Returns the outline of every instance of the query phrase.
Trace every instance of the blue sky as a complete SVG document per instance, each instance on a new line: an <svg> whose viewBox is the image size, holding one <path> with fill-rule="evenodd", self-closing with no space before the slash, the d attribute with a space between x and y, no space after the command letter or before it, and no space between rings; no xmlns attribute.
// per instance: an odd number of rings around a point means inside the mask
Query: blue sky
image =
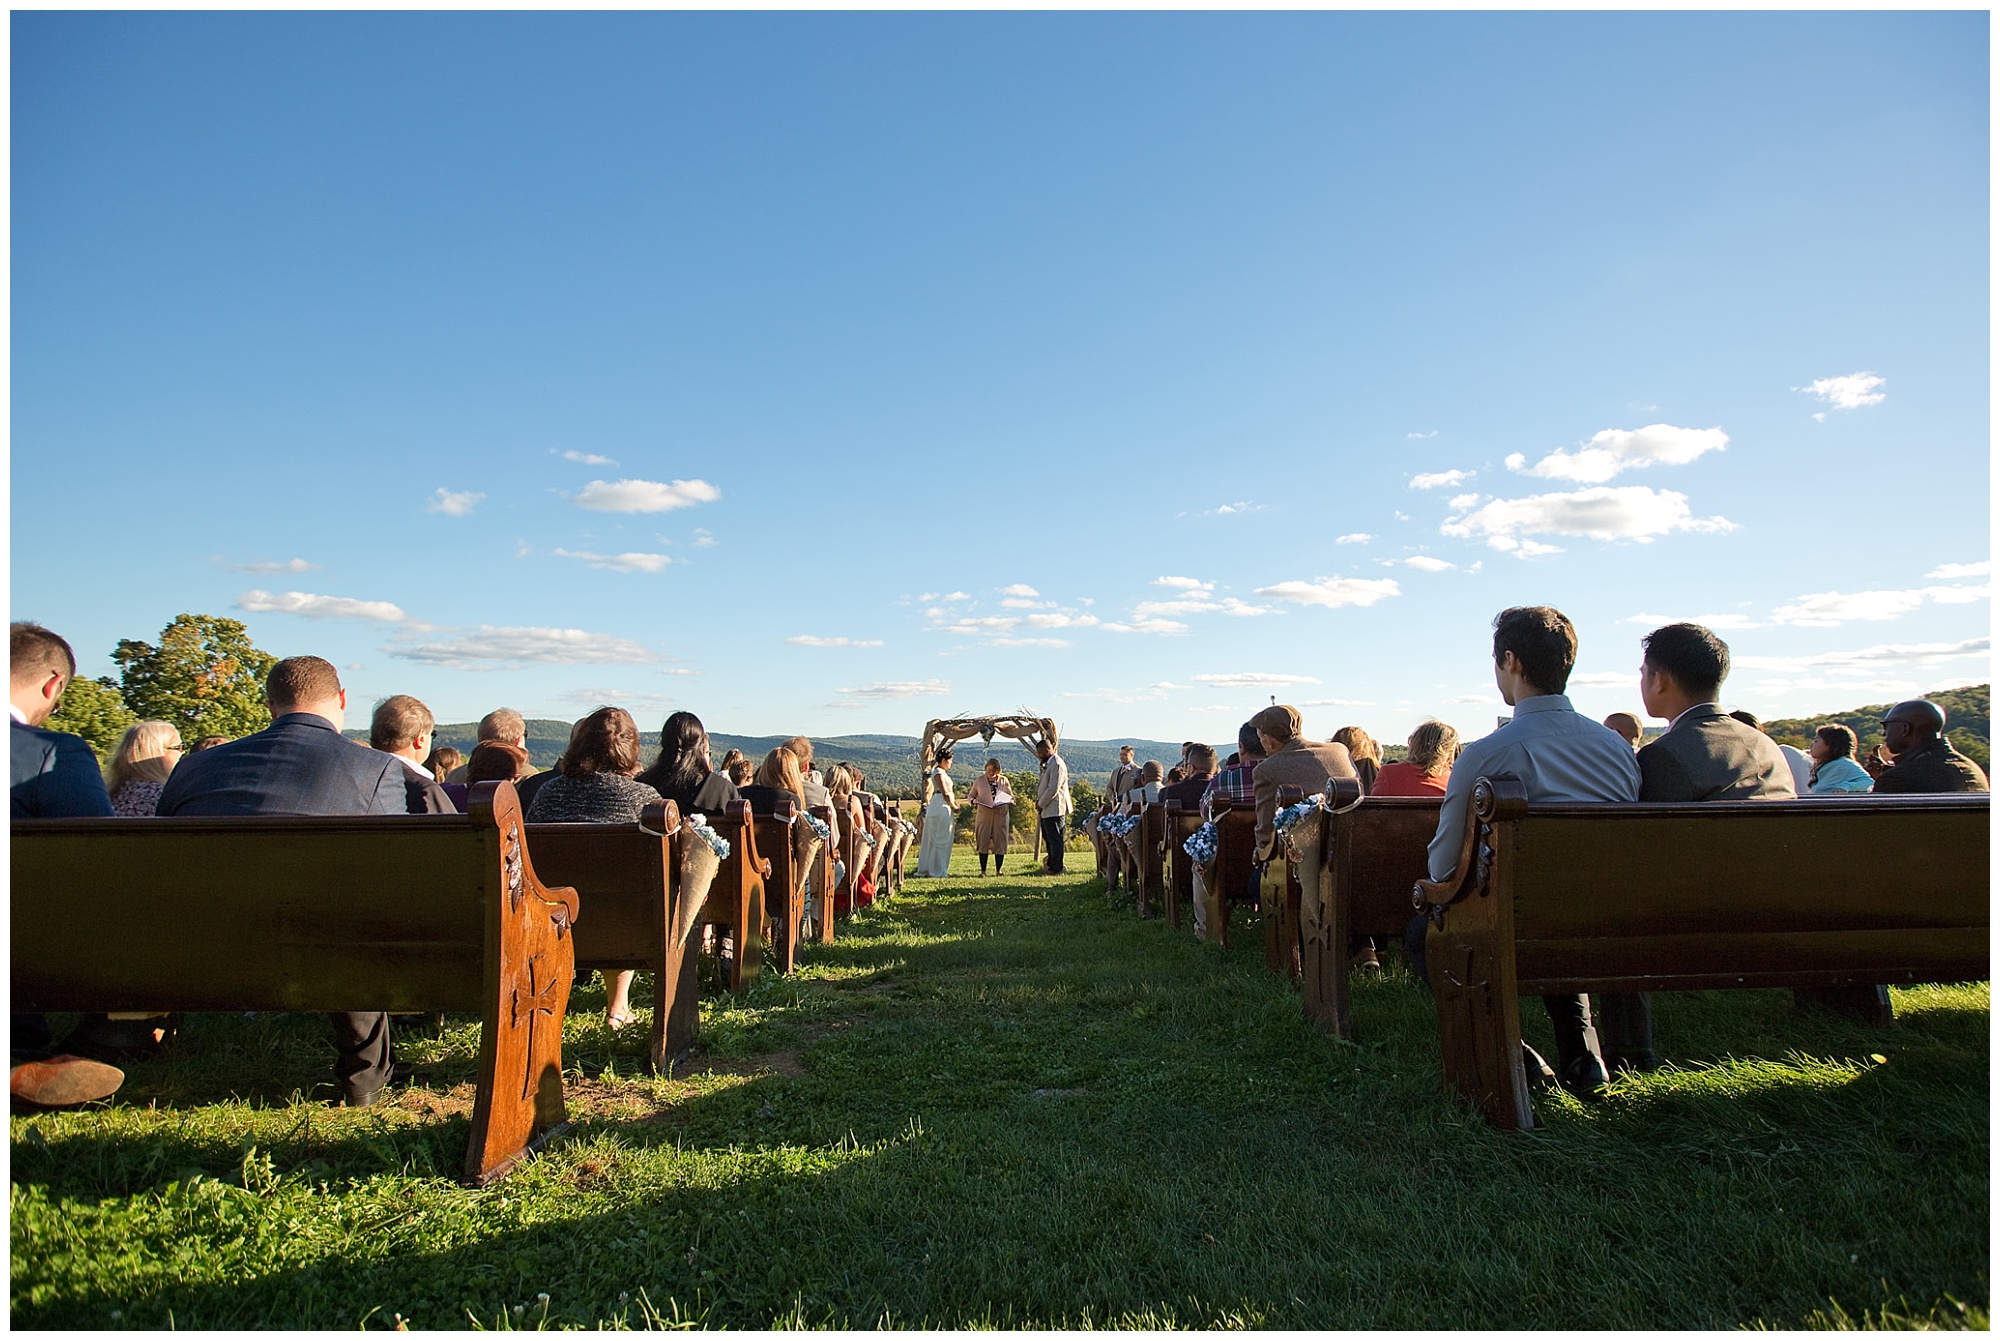
<svg viewBox="0 0 2000 1341"><path fill-rule="evenodd" d="M402 691L461 721L501 704L560 718L617 701L648 725L685 706L723 732L914 733L930 715L1039 709L1079 737L1222 738L1274 693L1322 736L1351 721L1393 741L1430 714L1477 735L1493 721L1489 620L1508 604L1555 603L1579 624L1578 707L1637 710L1638 638L1668 618L1713 622L1738 658L1724 698L1770 717L1835 709L1989 676L1988 16L1984 14L546 15L15 13L12 17L12 610L68 635L90 674L185 610L243 618L261 647L334 659L359 707Z"/></svg>

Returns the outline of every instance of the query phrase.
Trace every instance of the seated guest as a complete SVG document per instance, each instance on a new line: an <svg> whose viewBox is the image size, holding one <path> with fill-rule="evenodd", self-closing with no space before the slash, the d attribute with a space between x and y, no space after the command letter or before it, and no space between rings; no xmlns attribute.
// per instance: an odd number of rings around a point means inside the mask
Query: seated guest
<svg viewBox="0 0 2000 1341"><path fill-rule="evenodd" d="M175 765L183 754L180 733L170 722L148 719L128 728L114 753L106 783L115 815L119 817L144 817L153 815L159 797Z"/></svg>
<svg viewBox="0 0 2000 1341"><path fill-rule="evenodd" d="M1213 748L1204 744L1194 743L1188 749L1188 773L1183 779L1164 785L1161 790L1161 801L1179 801L1188 806L1198 806L1216 772L1216 754Z"/></svg>
<svg viewBox="0 0 2000 1341"><path fill-rule="evenodd" d="M537 793L526 819L531 823L636 823L648 803L662 799L653 787L635 779L640 759L640 737L635 723L623 709L604 706L576 723L555 774ZM631 1022L632 1014L629 999L633 970L621 970L607 974L606 1024L614 1032Z"/></svg>
<svg viewBox="0 0 2000 1341"><path fill-rule="evenodd" d="M737 787L725 776L711 767L708 736L700 719L692 712L679 711L668 716L660 734L660 753L653 765L640 775L639 780L655 788L664 798L673 800L683 814L721 815L728 802L739 799Z"/></svg>
<svg viewBox="0 0 2000 1341"><path fill-rule="evenodd" d="M1142 766L1138 783L1127 794L1128 801L1140 804L1150 804L1159 800L1164 784L1164 775L1160 761L1149 760Z"/></svg>
<svg viewBox="0 0 2000 1341"><path fill-rule="evenodd" d="M1629 802L1638 799L1641 767L1628 743L1611 730L1576 713L1564 693L1578 651L1574 625L1551 606L1510 608L1495 618L1492 648L1496 688L1514 711L1512 719L1488 735L1463 747L1449 775L1437 830L1428 848L1429 874L1436 883L1455 877L1474 786L1479 777L1513 776L1524 784L1529 802ZM1602 1091L1607 1075L1591 1029L1589 997L1580 993L1543 997L1554 1030L1559 1062L1555 1073L1524 1043L1524 1061L1531 1083L1555 1078L1572 1093L1591 1097ZM1410 923L1405 940L1420 979L1427 980L1423 951L1428 919L1420 915Z"/></svg>
<svg viewBox="0 0 2000 1341"><path fill-rule="evenodd" d="M1852 729L1841 723L1828 723L1817 728L1809 749L1813 767L1809 782L1809 795L1836 795L1869 793L1873 786L1873 779L1857 760L1858 740Z"/></svg>
<svg viewBox="0 0 2000 1341"><path fill-rule="evenodd" d="M1641 747L1643 732L1642 722L1634 713L1620 711L1611 714L1604 718L1602 724L1626 740L1635 751Z"/></svg>
<svg viewBox="0 0 2000 1341"><path fill-rule="evenodd" d="M192 753L203 751L231 742L231 737L219 734L203 735L197 739L187 752Z"/></svg>
<svg viewBox="0 0 2000 1341"><path fill-rule="evenodd" d="M1454 728L1436 719L1427 719L1407 737L1406 760L1382 764L1372 795L1384 797L1408 797L1441 796L1445 793L1460 746L1459 738Z"/></svg>
<svg viewBox="0 0 2000 1341"><path fill-rule="evenodd" d="M526 750L517 745L498 741L487 741L475 746L465 765L466 785L498 780L517 781L529 773L531 768Z"/></svg>
<svg viewBox="0 0 2000 1341"><path fill-rule="evenodd" d="M1274 819L1279 808L1278 793L1281 786L1295 786L1308 795L1323 791L1328 781L1335 777L1358 778L1344 745L1308 741L1299 734L1302 719L1294 706L1273 704L1254 715L1250 723L1258 732L1260 747L1266 756L1253 775L1256 822L1254 852L1259 862L1275 856L1276 834Z"/></svg>
<svg viewBox="0 0 2000 1341"><path fill-rule="evenodd" d="M748 762L742 750L732 747L726 751L717 768L726 773L732 766L740 762Z"/></svg>
<svg viewBox="0 0 2000 1341"><path fill-rule="evenodd" d="M829 770L826 780L837 824L833 837L838 851L845 852L847 835L868 832L864 803L855 790L854 777L849 765L841 763ZM848 871L843 858L841 875L845 899L837 897L835 911L852 911L856 906L865 907L872 903L872 886L863 893L860 870ZM868 853L862 852L857 865L865 864Z"/></svg>
<svg viewBox="0 0 2000 1341"><path fill-rule="evenodd" d="M795 755L784 745L770 751L756 770L752 783L741 791L742 798L750 803L753 814L767 816L775 814L777 801L789 798L797 813L803 813L804 806L802 773Z"/></svg>
<svg viewBox="0 0 2000 1341"><path fill-rule="evenodd" d="M1365 730L1357 726L1347 726L1339 729L1331 736L1331 741L1346 748L1364 795L1374 794L1382 762L1381 747Z"/></svg>
<svg viewBox="0 0 2000 1341"><path fill-rule="evenodd" d="M333 665L319 657L301 656L278 661L267 675L266 698L273 722L266 730L185 758L176 766L160 798L156 813L165 816L353 815L401 815L407 813L406 766L401 759L368 749L356 749L340 734L348 698ZM389 1018L381 1011L332 1014L341 1102L349 1106L371 1105L392 1076Z"/></svg>
<svg viewBox="0 0 2000 1341"><path fill-rule="evenodd" d="M488 713L477 725L475 745L489 741L512 744L526 752L526 723L521 714L511 709L501 708ZM464 783L468 781L466 764L457 763L439 780L446 783Z"/></svg>
<svg viewBox="0 0 2000 1341"><path fill-rule="evenodd" d="M405 766L406 806L409 814L457 814L459 809L423 761L430 754L435 720L427 706L411 695L394 695L378 704L371 719L370 747L400 759Z"/></svg>
<svg viewBox="0 0 2000 1341"><path fill-rule="evenodd" d="M823 777L814 765L814 751L810 738L799 736L784 742L784 747L792 752L799 764L805 804L807 808L830 805L830 798L824 785Z"/></svg>
<svg viewBox="0 0 2000 1341"><path fill-rule="evenodd" d="M539 790L526 818L533 823L566 822L636 823L647 803L662 799L656 788L638 780L641 741L630 714L617 707L602 707L576 723L554 777Z"/></svg>
<svg viewBox="0 0 2000 1341"><path fill-rule="evenodd" d="M1898 702L1881 721L1882 741L1865 764L1874 781L1875 794L1988 792L1990 786L1986 775L1977 764L1958 751L1944 734L1946 717L1942 708L1926 699ZM1894 763L1881 758L1886 749Z"/></svg>
<svg viewBox="0 0 2000 1341"><path fill-rule="evenodd" d="M756 767L747 758L739 757L724 766L724 771L730 782L740 789L752 784Z"/></svg>
<svg viewBox="0 0 2000 1341"><path fill-rule="evenodd" d="M1239 729L1236 762L1230 763L1214 776L1202 799L1201 812L1205 820L1213 818L1213 809L1217 800L1225 800L1238 809L1251 805L1255 802L1254 772L1265 757L1256 727L1247 721Z"/></svg>
<svg viewBox="0 0 2000 1341"><path fill-rule="evenodd" d="M1184 781L1187 775L1187 770L1184 765L1176 764L1168 770L1163 786L1171 786Z"/></svg>
<svg viewBox="0 0 2000 1341"><path fill-rule="evenodd" d="M1810 784L1811 760L1806 753L1787 743L1772 741L1786 761L1793 783L1794 796L1802 797L1808 794ZM1736 721L1768 736L1768 732L1759 718L1747 710L1737 709L1729 712L1729 716Z"/></svg>
<svg viewBox="0 0 2000 1341"><path fill-rule="evenodd" d="M435 746L428 757L423 761L423 765L441 784L446 782L449 775L463 766L465 757L459 750L450 746Z"/></svg>

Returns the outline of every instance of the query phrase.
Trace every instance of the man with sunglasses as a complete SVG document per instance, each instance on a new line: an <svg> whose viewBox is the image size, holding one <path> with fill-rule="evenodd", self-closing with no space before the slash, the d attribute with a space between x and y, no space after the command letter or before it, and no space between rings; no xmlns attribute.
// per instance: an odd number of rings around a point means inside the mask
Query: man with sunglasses
<svg viewBox="0 0 2000 1341"><path fill-rule="evenodd" d="M1977 764L1958 751L1943 734L1946 718L1942 707L1922 699L1898 702L1880 722L1882 740L1865 762L1878 794L1915 793L1981 793L1990 791L1989 779ZM1885 749L1894 762L1882 759Z"/></svg>

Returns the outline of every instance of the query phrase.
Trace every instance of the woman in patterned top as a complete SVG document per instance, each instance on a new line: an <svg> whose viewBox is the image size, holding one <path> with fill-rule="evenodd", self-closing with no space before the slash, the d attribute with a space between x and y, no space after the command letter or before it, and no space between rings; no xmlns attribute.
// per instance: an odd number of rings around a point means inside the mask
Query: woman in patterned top
<svg viewBox="0 0 2000 1341"><path fill-rule="evenodd" d="M167 780L183 753L180 733L170 722L146 719L127 729L113 757L107 779L114 817L149 817L154 815L157 802Z"/></svg>

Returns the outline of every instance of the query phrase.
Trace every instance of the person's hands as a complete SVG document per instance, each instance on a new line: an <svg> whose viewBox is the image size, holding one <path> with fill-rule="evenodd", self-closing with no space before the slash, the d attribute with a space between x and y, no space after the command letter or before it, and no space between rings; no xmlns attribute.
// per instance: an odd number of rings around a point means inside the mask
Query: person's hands
<svg viewBox="0 0 2000 1341"><path fill-rule="evenodd" d="M1863 761L1863 766L1872 778L1878 778L1890 766L1887 760L1883 757L1881 745L1878 743Z"/></svg>

